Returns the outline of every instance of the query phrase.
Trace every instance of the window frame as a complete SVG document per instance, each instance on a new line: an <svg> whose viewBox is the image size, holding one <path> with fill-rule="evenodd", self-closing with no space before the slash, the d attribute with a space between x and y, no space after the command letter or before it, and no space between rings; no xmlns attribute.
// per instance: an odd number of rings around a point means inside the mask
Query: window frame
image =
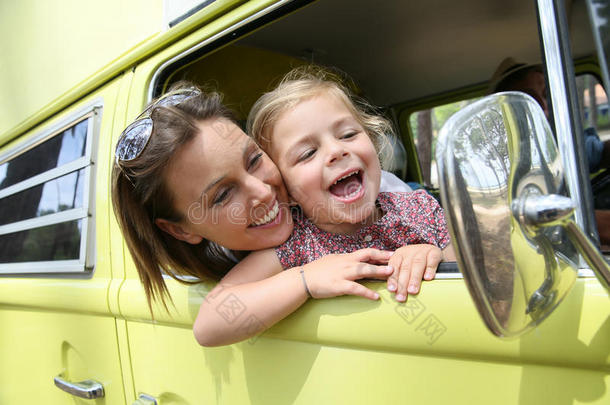
<svg viewBox="0 0 610 405"><path fill-rule="evenodd" d="M428 109L431 109L448 104L485 96L487 86L486 82L452 90L445 93L397 104L392 108L395 110L400 130L400 136L404 145L407 150L408 170L407 178L414 177L411 179L423 184L423 174L416 147L413 129L410 124L410 117L413 113Z"/></svg>
<svg viewBox="0 0 610 405"><path fill-rule="evenodd" d="M60 177L80 170L84 170L83 189L83 206L39 217L34 217L0 226L0 235L73 221L82 220L80 234L79 259L61 260L31 261L12 263L0 263L0 276L20 274L81 274L93 270L95 261L95 157L97 153L97 141L99 137L103 107L102 99L98 99L71 113L55 124L40 131L26 141L15 146L0 154L0 164L6 163L84 121L88 119L85 146L85 154L80 158L23 180L0 191L0 198L4 198Z"/></svg>

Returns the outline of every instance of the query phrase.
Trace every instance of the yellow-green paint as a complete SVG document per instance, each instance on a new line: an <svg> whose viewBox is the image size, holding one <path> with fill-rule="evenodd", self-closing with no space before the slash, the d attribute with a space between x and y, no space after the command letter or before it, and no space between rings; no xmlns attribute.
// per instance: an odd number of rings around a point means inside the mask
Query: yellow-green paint
<svg viewBox="0 0 610 405"><path fill-rule="evenodd" d="M95 266L92 273L81 277L59 276L50 277L30 276L16 278L4 277L0 280L0 357L2 361L0 367L0 403L86 404L85 400L77 399L55 387L52 379L60 374L70 381L92 379L103 383L106 393L105 399L97 400L97 404L125 404L124 381L119 354L115 314L111 312L109 304L109 289L114 276L123 277L122 267L114 274L111 263L110 234L107 224L110 216L109 189L109 165L115 108L121 77L113 81L66 109L44 124L38 126L1 149L0 153L7 151L36 136L70 117L95 101L102 103L100 131L94 156L92 176L96 191L94 200L91 204L96 222L95 242L96 250Z"/></svg>
<svg viewBox="0 0 610 405"><path fill-rule="evenodd" d="M202 298L211 286L186 287L169 282L176 309L171 316L157 315L159 322L153 325L147 320L145 299L135 279L121 293L121 307L127 319L136 390L151 393L159 397L180 398L186 403L248 403L255 404L286 403L359 404L380 403L407 396L416 403L444 403L461 404L484 403L512 404L559 403L603 403L609 399L604 388L610 382L608 350L610 327L606 293L594 278L578 280L575 288L556 312L534 331L520 338L507 341L492 336L484 327L472 303L462 280L437 280L424 284L422 294L405 305L394 302L383 283L371 282L366 285L381 293L381 301L376 303L353 297L312 301L259 337L228 347L202 348L192 343L191 326ZM427 336L421 325L430 316L436 317L446 329L436 340Z"/></svg>
<svg viewBox="0 0 610 405"><path fill-rule="evenodd" d="M0 146L101 85L143 59L239 4L245 0L217 0L176 26L168 30L163 23L162 0L110 1L99 2L70 0L27 0L16 2L0 2L0 36L11 39L1 41L0 50L3 61L0 66Z"/></svg>
<svg viewBox="0 0 610 405"><path fill-rule="evenodd" d="M2 57L4 62L0 66L0 134L4 134L102 69L159 33L163 30L162 0L145 0L127 1L113 0L100 2L71 0L26 0L17 2L5 1L0 3L0 35L2 39ZM0 144L5 143L7 139L2 137Z"/></svg>
<svg viewBox="0 0 610 405"><path fill-rule="evenodd" d="M579 278L561 306L541 325L523 337L505 342L487 332L461 279L425 282L419 297L411 297L406 304L396 304L383 283L369 282L367 286L381 293L378 303L351 296L311 302L260 336L236 345L218 348L201 348L193 338L191 327L204 296L213 286L212 281L189 287L167 279L173 301L168 314L157 305L153 322L143 291L113 215L110 202L110 170L115 142L127 121L136 116L146 101L152 76L162 63L261 9L272 1L239 2L219 1L215 19L203 10L186 22L181 31L159 33L148 26L143 30L149 34L140 44L132 37L132 48L118 50L111 59L100 60L94 72L82 70L73 82L45 90L43 100L26 99L8 122L0 118L0 154L57 123L96 98L104 102L94 170L95 186L96 254L95 269L88 278L40 277L1 278L0 290L0 403L97 404L132 404L141 392L157 397L160 405L214 403L239 404L363 404L393 402L470 404L475 403L514 404L601 404L610 401L610 310L607 293L594 278ZM77 400L53 386L53 377L61 373L71 380L92 378L105 384L106 398L94 401ZM3 2L0 6L1 15L12 10ZM43 78L35 77L36 87L44 84ZM237 46L219 56L230 57ZM135 8L145 3L133 3L124 7ZM219 74L215 66L207 72ZM269 78L276 72L270 67Z"/></svg>

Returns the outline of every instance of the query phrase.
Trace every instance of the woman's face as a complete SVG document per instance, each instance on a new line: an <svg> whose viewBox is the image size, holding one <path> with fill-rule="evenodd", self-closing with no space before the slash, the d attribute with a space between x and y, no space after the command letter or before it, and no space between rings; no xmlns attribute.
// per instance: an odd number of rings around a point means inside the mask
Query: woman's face
<svg viewBox="0 0 610 405"><path fill-rule="evenodd" d="M204 238L233 250L257 250L276 246L284 242L292 232L293 224L289 213L287 193L278 169L263 151L235 124L225 119L204 120L198 124L200 130L195 138L178 150L167 169L165 181L174 200L174 205L184 218L179 223L164 225L157 222L160 227L179 239L196 245Z"/></svg>

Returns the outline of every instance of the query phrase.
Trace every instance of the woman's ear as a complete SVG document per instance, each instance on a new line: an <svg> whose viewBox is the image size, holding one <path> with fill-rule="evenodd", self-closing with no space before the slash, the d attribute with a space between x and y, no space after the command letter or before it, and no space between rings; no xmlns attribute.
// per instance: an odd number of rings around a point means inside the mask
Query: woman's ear
<svg viewBox="0 0 610 405"><path fill-rule="evenodd" d="M199 244L203 239L201 236L191 233L186 230L179 224L165 219L157 218L154 223L163 231L169 234L175 238L182 241L192 244Z"/></svg>

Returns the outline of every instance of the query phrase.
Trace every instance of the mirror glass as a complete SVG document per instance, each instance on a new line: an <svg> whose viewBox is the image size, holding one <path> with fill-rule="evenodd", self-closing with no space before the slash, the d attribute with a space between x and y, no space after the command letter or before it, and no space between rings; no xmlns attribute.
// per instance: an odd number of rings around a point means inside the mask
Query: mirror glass
<svg viewBox="0 0 610 405"><path fill-rule="evenodd" d="M523 202L530 197L566 194L560 157L549 125L542 110L532 98L520 92L507 92L488 96L454 114L441 130L436 151L442 200L458 259L458 264L477 307L486 324L494 334L504 337L519 336L548 316L569 290L577 276L578 253L560 226L528 227L521 214Z"/></svg>

